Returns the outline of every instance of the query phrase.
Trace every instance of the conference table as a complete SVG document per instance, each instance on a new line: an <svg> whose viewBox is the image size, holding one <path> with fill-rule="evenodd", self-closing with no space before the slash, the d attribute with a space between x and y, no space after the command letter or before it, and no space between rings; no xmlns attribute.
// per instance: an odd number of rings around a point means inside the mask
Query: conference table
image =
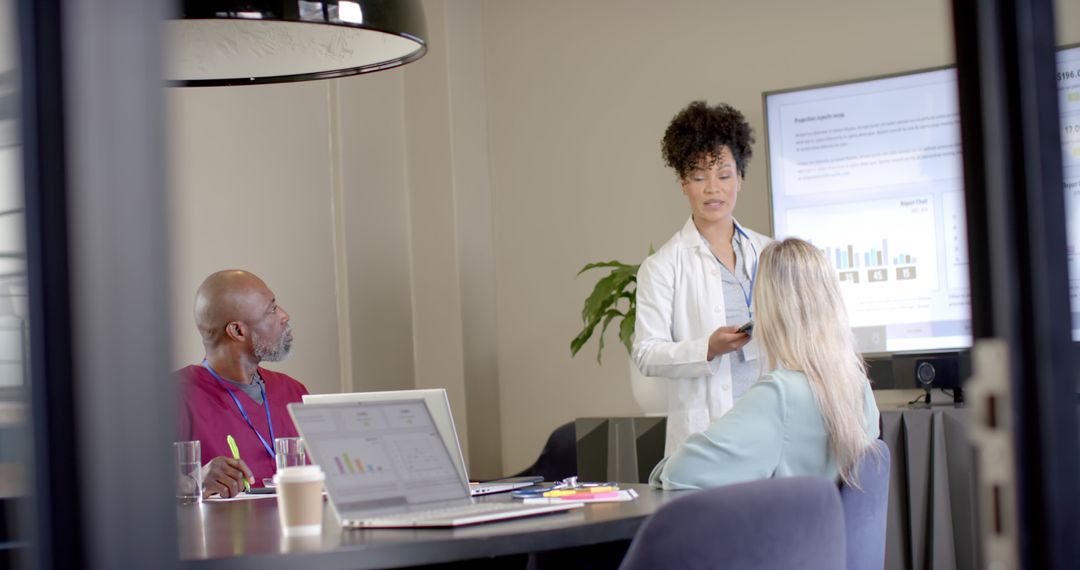
<svg viewBox="0 0 1080 570"><path fill-rule="evenodd" d="M259 570L302 568L306 570L337 569L396 568L458 562L529 553L537 553L630 540L644 520L665 502L686 493L654 490L643 484L622 484L621 488L634 490L640 495L635 501L591 504L566 512L449 529L343 529L338 525L329 503L325 503L322 535L306 537L284 537L279 530L277 503L273 497L178 506L179 554L190 568L235 568L236 556L256 559ZM501 502L514 500L506 493L477 497L480 502Z"/></svg>

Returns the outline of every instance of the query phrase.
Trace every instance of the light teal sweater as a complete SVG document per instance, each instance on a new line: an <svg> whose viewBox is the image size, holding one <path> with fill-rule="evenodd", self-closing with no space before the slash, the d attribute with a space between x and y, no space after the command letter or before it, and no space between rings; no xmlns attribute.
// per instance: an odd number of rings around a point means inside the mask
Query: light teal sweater
<svg viewBox="0 0 1080 570"><path fill-rule="evenodd" d="M823 417L806 376L800 372L779 369L766 375L748 389L731 410L712 423L704 432L695 433L653 469L649 479L650 485L668 490L702 488L775 477L817 475L839 480L839 473L835 460L828 446L828 435ZM879 436L879 414L869 382L865 382L864 425L871 440Z"/></svg>

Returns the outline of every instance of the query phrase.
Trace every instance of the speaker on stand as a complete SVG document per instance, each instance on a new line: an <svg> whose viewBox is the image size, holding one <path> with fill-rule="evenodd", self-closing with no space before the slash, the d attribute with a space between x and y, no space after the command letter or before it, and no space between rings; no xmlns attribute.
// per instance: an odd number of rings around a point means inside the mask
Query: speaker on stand
<svg viewBox="0 0 1080 570"><path fill-rule="evenodd" d="M964 399L959 370L959 362L957 356L945 356L943 357L930 357L917 360L915 364L915 374L917 385L925 391L927 406L931 404L933 389L938 388L945 390L952 390L952 397L954 405L963 406Z"/></svg>

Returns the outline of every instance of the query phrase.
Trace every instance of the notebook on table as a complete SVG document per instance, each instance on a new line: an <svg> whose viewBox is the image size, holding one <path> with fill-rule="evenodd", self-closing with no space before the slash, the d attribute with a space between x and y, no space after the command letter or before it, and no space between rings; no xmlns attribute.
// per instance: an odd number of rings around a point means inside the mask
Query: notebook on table
<svg viewBox="0 0 1080 570"><path fill-rule="evenodd" d="M307 394L302 397L305 404L320 404L366 402L419 398L423 398L438 430L447 447L450 451L451 459L463 479L469 481L467 470L450 407L448 396L445 389L427 389L361 392L333 394ZM498 480L479 483L470 483L470 493L474 496L503 492L529 486L535 482L542 481L542 476L525 479Z"/></svg>
<svg viewBox="0 0 1080 570"><path fill-rule="evenodd" d="M331 506L343 526L361 528L450 527L557 512L581 507L582 503L547 505L526 505L519 503L473 503L467 482L456 469L449 450L422 398L331 404L288 404L289 412L306 445L310 457L326 474L325 486Z"/></svg>

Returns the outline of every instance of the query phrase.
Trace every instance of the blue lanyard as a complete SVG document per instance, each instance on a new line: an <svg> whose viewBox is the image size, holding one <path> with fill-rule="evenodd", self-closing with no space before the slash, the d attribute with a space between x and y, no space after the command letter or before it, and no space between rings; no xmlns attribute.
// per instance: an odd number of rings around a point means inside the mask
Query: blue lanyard
<svg viewBox="0 0 1080 570"><path fill-rule="evenodd" d="M740 235L746 239L754 253L755 258L750 277L750 286L748 292L739 281L739 285L745 299L749 317L754 318L751 309L753 289L756 278L756 274L758 263L758 254L756 246L745 231L736 224L735 229Z"/></svg>
<svg viewBox="0 0 1080 570"><path fill-rule="evenodd" d="M225 380L220 377L209 364L205 358L202 364L218 382L222 384L233 400L243 418L247 424L257 436L272 460L275 460L275 453L272 447L253 425L247 413L234 393ZM267 395L264 386L260 385L261 392L268 426L270 434L271 441L275 440Z"/></svg>

